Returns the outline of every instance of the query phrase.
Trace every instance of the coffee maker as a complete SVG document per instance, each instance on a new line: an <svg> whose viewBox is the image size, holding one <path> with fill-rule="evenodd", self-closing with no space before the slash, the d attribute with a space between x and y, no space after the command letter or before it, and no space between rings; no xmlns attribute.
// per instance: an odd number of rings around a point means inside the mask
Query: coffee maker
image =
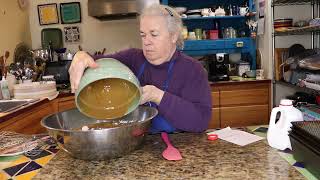
<svg viewBox="0 0 320 180"><path fill-rule="evenodd" d="M228 74L230 65L229 62L229 55L225 53L216 53L218 54L213 54L208 56L209 74L208 79L211 81L227 81L229 80L229 76Z"/></svg>

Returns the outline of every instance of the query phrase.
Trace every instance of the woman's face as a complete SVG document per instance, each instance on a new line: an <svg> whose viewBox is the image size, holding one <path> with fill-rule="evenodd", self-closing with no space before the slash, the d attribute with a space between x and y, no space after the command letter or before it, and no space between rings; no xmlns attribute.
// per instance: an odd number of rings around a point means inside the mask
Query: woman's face
<svg viewBox="0 0 320 180"><path fill-rule="evenodd" d="M170 34L167 28L167 23L165 18L161 16L143 16L140 20L140 33L142 40L142 47L144 55L148 61L152 64L157 65L161 64L167 61L169 61L176 49L177 36Z"/></svg>

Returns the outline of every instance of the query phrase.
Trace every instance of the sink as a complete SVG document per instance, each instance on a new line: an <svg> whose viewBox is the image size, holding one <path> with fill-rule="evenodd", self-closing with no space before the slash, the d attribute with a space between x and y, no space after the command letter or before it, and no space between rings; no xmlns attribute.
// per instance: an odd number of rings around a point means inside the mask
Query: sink
<svg viewBox="0 0 320 180"><path fill-rule="evenodd" d="M34 101L30 100L0 100L0 113L12 111L13 110L29 104L30 103Z"/></svg>

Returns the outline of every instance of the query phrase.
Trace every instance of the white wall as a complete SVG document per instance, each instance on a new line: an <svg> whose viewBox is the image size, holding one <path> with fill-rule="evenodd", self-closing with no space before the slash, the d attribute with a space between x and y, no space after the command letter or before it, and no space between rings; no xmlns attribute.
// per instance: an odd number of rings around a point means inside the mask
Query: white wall
<svg viewBox="0 0 320 180"><path fill-rule="evenodd" d="M76 44L68 44L64 42L64 46L74 52L78 51L78 45L81 45L84 50L92 53L97 50L107 49L107 53L113 52L122 49L130 47L141 47L140 39L139 34L139 25L137 20L128 20L106 21L100 21L92 17L88 16L88 7L87 9L88 0L83 0L79 1L81 4L82 22L77 24L63 24L40 26L39 24L37 6L39 4L56 3L59 11L59 3L68 2L76 2L71 0L30 0L29 12L30 16L30 27L32 42L32 48L36 49L41 47L41 30L44 28L60 28L63 32L63 27L76 25L80 27L81 42Z"/></svg>
<svg viewBox="0 0 320 180"><path fill-rule="evenodd" d="M8 60L9 61L5 64L8 65L13 62L14 51L16 47L16 45L23 42L29 46L31 45L31 40L29 28L28 10L26 9L20 9L18 5L18 1L16 1L0 0L0 20L1 24L0 33L0 56L4 56L5 52L5 51L9 51L10 55Z"/></svg>

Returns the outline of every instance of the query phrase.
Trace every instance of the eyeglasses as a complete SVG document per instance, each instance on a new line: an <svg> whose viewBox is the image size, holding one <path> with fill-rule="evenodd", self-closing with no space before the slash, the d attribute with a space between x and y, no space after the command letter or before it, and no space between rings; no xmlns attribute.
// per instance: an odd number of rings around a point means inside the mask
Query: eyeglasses
<svg viewBox="0 0 320 180"><path fill-rule="evenodd" d="M164 9L167 10L171 17L173 17L173 15L172 11L167 8Z"/></svg>

